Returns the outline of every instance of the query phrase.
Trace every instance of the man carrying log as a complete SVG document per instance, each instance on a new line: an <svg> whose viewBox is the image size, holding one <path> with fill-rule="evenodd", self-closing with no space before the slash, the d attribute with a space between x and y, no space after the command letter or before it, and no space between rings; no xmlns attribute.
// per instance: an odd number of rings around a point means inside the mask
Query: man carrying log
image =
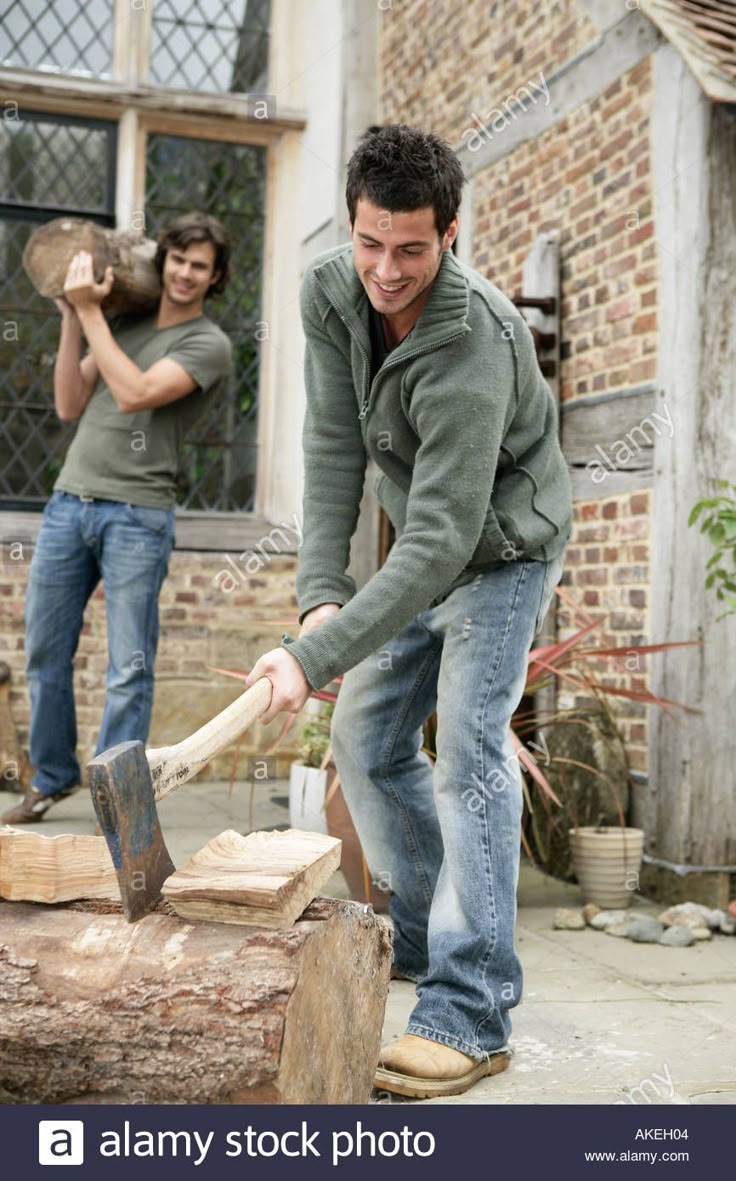
<svg viewBox="0 0 736 1181"><path fill-rule="evenodd" d="M352 242L321 255L308 268L301 291L306 353L304 537L298 575L301 633L259 659L249 678L270 677L274 693L266 721L280 710L298 711L310 693L346 672L333 719L332 743L342 785L372 872L391 883L395 974L417 982L417 1001L405 1035L382 1051L375 1086L418 1098L455 1094L508 1066L509 1011L520 1000L522 971L513 943L522 797L518 764L510 743L510 720L524 689L528 650L554 591L571 525L571 488L558 440L556 407L536 361L531 334L513 305L484 277L456 261L452 252L464 175L452 150L433 134L398 125L369 129L348 165L347 198ZM377 494L398 536L385 564L359 592L346 572L368 457L379 467ZM421 753L423 724L438 709L436 765Z"/></svg>
<svg viewBox="0 0 736 1181"><path fill-rule="evenodd" d="M108 638L108 660L105 707L97 744L97 753L125 740L147 741L152 706L154 665L158 635L158 600L174 539L175 476L185 435L208 403L219 394L231 366L231 346L225 334L202 312L206 297L224 290L228 277L229 245L223 226L212 216L195 212L178 217L161 232L155 262L163 287L157 311L148 316L122 319L111 328L100 307L113 286L113 270L108 267L101 283L94 280L92 255L81 250L70 262L62 299L56 301L63 319L54 373L55 407L62 421L80 421L45 513L31 565L25 612L25 638L31 707L30 758L35 774L21 803L1 818L13 825L40 821L50 807L79 788L72 667L86 604L99 581L104 581ZM81 359L82 334L90 351Z"/></svg>

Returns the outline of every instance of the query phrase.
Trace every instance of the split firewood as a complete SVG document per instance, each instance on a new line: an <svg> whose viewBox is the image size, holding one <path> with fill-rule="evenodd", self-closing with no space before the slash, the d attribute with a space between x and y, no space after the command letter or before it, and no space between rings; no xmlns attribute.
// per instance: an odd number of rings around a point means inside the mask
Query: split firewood
<svg viewBox="0 0 736 1181"><path fill-rule="evenodd" d="M65 216L43 224L30 237L23 252L23 265L33 285L42 296L62 298L65 278L72 256L83 249L92 255L95 280L101 283L107 266L113 266L114 286L101 305L106 313L142 314L156 307L160 296L160 281L153 261L156 249L156 243L133 232L119 232L90 221Z"/></svg>
<svg viewBox="0 0 736 1181"><path fill-rule="evenodd" d="M391 935L387 923L363 905L319 898L293 927L285 931L210 923L186 923L165 902L138 923L127 924L119 903L81 902L54 908L0 901L0 1104L81 1104L358 1104L368 1103L379 1049L391 960Z"/></svg>
<svg viewBox="0 0 736 1181"><path fill-rule="evenodd" d="M44 903L58 903L81 899L119 899L120 894L116 876L105 839L101 836L65 834L49 836L3 826L0 830L0 898L12 901L30 901Z"/></svg>
<svg viewBox="0 0 736 1181"><path fill-rule="evenodd" d="M326 835L291 829L285 831L257 832L243 836L232 830L221 833L196 853L186 864L167 879L161 892L183 918L280 928L290 927L340 865L341 841Z"/></svg>

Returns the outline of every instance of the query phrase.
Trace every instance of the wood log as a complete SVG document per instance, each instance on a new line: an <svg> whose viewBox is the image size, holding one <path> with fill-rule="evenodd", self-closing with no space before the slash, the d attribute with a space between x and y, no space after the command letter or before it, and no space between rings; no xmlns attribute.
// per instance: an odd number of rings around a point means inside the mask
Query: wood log
<svg viewBox="0 0 736 1181"><path fill-rule="evenodd" d="M0 1103L298 1104L367 1103L378 1055L391 960L391 937L388 925L367 907L349 902L318 898L291 929L283 931L209 923L186 923L165 902L138 924L128 925L118 904L86 901L53 908L24 903L0 902Z"/></svg>
<svg viewBox="0 0 736 1181"><path fill-rule="evenodd" d="M284 831L254 832L244 836L232 830L221 833L191 857L183 867L168 877L162 888L162 894L183 918L283 928L290 927L340 865L341 841L326 835L291 829Z"/></svg>
<svg viewBox="0 0 736 1181"><path fill-rule="evenodd" d="M53 220L41 226L30 236L23 253L23 265L36 290L43 296L59 298L63 295L64 280L73 255L82 249L91 253L96 282L102 281L107 265L114 269L114 287L101 305L106 313L144 314L157 306L160 295L160 281L153 262L157 244L133 232L119 232L84 219L65 217Z"/></svg>
<svg viewBox="0 0 736 1181"><path fill-rule="evenodd" d="M82 899L119 899L120 893L116 875L105 838L101 836L73 834L48 836L4 826L0 831L0 897L8 900L56 903Z"/></svg>

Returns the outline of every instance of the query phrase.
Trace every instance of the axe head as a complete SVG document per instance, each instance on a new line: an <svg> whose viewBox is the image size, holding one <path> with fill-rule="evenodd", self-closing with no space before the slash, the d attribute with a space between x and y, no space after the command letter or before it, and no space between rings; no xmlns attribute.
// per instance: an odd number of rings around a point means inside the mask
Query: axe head
<svg viewBox="0 0 736 1181"><path fill-rule="evenodd" d="M143 744L139 741L129 741L117 745L97 757L88 764L90 786L94 807L117 874L125 917L130 922L140 919L151 910L160 897L161 886L175 868L167 850L161 833L150 771Z"/></svg>

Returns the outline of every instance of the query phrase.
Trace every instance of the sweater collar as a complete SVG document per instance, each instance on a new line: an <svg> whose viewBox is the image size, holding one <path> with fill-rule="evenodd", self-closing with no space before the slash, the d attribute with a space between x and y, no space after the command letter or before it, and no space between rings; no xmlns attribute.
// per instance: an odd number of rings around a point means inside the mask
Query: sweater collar
<svg viewBox="0 0 736 1181"><path fill-rule="evenodd" d="M469 302L469 286L462 267L450 250L443 254L442 261L425 306L406 342L406 351L438 345L445 339L470 330L467 321ZM361 338L366 352L370 353L368 298L354 266L353 248L351 243L316 267L315 273L336 308L352 331ZM394 352L404 347L403 341Z"/></svg>

